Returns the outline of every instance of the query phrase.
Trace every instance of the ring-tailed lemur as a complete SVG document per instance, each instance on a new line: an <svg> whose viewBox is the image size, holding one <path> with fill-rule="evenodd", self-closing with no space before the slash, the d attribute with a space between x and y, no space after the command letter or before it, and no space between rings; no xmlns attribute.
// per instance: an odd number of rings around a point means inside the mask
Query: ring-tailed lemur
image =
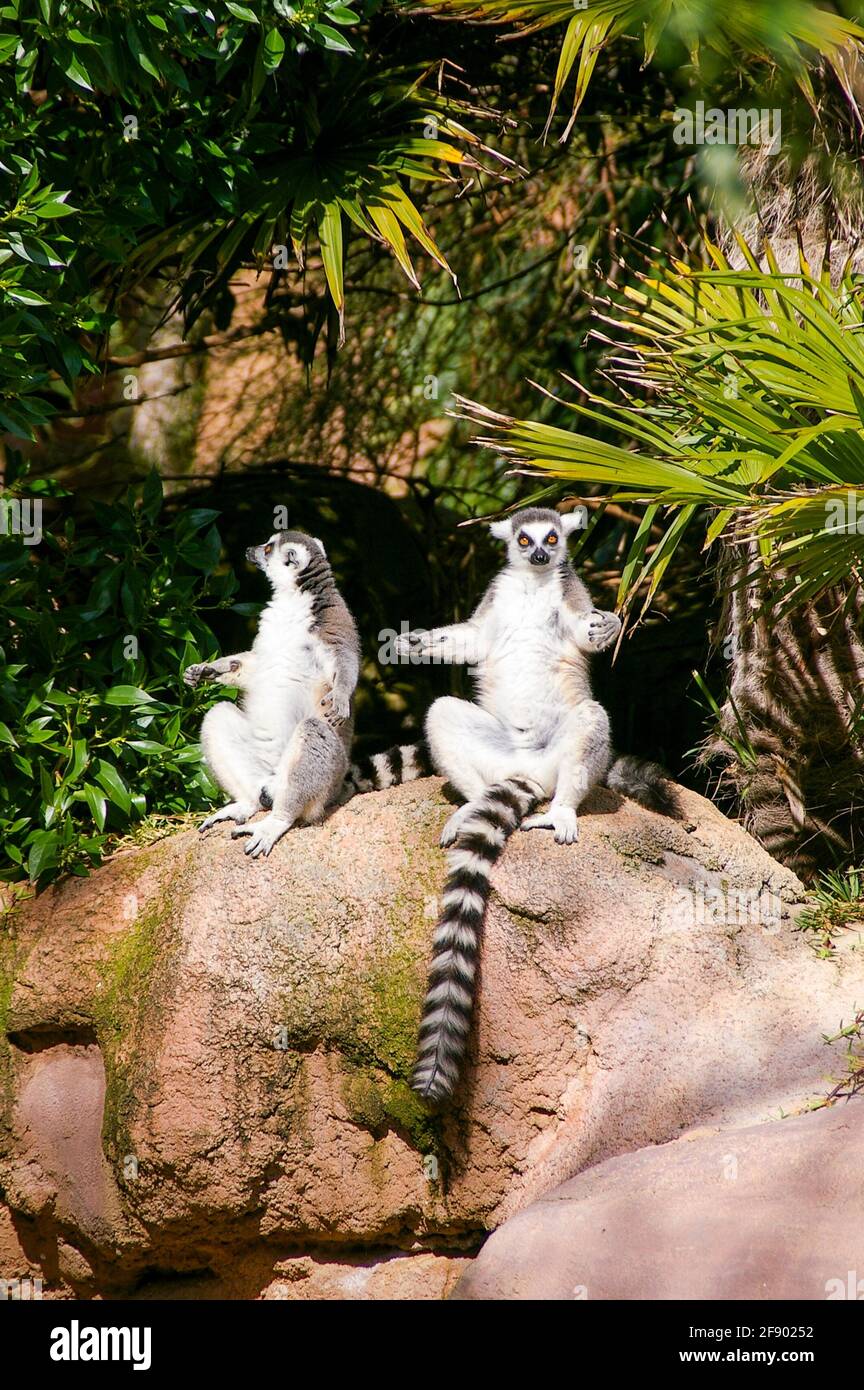
<svg viewBox="0 0 864 1390"><path fill-rule="evenodd" d="M399 650L475 667L477 702L443 696L432 704L426 718L426 745L405 746L351 768L345 795L412 780L433 768L460 792L466 801L447 821L440 842L449 849L449 863L422 1018L412 1087L428 1100L443 1101L454 1089L466 1047L473 1007L481 930L490 891L490 873L513 830L550 829L559 843L574 843L578 833L577 808L593 786L601 782L655 810L670 812L675 804L659 765L612 754L607 713L592 697L588 658L613 644L622 626L616 614L598 610L566 558L566 536L576 528L577 520L552 510L529 508L491 526L493 536L507 543L507 562L468 621L430 631L407 633L399 641ZM531 815L539 804L551 798L548 809Z"/></svg>
<svg viewBox="0 0 864 1390"><path fill-rule="evenodd" d="M214 705L205 717L200 731L205 759L217 783L233 800L202 822L202 831L225 819L237 822L231 837L248 836L247 855L268 855L278 840L295 822L312 823L338 798L349 763L353 723L352 702L359 671L359 642L354 621L336 586L322 543L302 532L286 531L247 551L247 559L264 570L274 594L262 613L251 651L188 667L183 677L191 687L208 678L242 691L238 704L226 701ZM247 827L246 821L261 808L271 810L265 818Z"/></svg>

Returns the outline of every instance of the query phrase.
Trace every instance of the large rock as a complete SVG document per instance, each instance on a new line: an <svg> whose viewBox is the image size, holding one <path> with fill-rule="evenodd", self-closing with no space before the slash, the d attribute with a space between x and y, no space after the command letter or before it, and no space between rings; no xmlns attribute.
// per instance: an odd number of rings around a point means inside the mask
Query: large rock
<svg viewBox="0 0 864 1390"><path fill-rule="evenodd" d="M458 1299L509 1300L673 1300L864 1299L864 1230L860 1218L864 1179L864 1101L854 1098L850 1103L785 1121L644 1149L606 1161L546 1194L497 1229L461 1279L453 1296Z"/></svg>
<svg viewBox="0 0 864 1390"><path fill-rule="evenodd" d="M407 1088L443 860L436 838L449 809L436 779L353 800L322 826L294 831L263 861L250 861L221 829L202 839L194 830L118 856L91 877L48 890L16 912L0 937L0 1178L22 1260L60 1288L106 1292L189 1286L236 1296L288 1296L319 1287L443 1295L486 1233L547 1189L611 1155L670 1140L692 1126L733 1127L770 1120L822 1091L834 1060L823 1042L863 995L861 957L840 951L836 962L820 961L792 924L802 887L739 828L694 793L681 793L686 820L672 823L602 790L586 806L579 844L564 848L539 831L515 836L496 872L484 951L481 1001L468 1070L455 1104L440 1116L426 1111Z"/></svg>

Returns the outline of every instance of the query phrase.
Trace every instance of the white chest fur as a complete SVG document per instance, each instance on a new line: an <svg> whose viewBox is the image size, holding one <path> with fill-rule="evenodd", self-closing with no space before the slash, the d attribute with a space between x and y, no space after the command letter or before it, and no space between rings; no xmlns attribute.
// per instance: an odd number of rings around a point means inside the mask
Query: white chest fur
<svg viewBox="0 0 864 1390"><path fill-rule="evenodd" d="M315 713L326 682L332 681L331 660L328 647L314 630L313 596L296 590L276 596L262 612L252 652L256 679L244 701L244 708L255 736L277 756L300 721Z"/></svg>
<svg viewBox="0 0 864 1390"><path fill-rule="evenodd" d="M480 703L514 729L525 731L529 739L557 723L563 712L560 671L563 658L581 660L567 634L572 619L565 605L560 575L554 571L540 575L505 572L500 576L486 626L486 655L478 671L478 695Z"/></svg>

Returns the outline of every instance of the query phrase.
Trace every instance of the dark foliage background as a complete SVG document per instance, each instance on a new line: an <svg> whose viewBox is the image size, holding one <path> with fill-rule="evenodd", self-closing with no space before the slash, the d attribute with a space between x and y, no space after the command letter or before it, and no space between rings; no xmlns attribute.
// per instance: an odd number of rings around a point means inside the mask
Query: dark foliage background
<svg viewBox="0 0 864 1390"><path fill-rule="evenodd" d="M362 752L414 735L434 694L465 688L465 673L426 667L381 668L376 659L381 630L450 620L471 611L498 560L479 518L533 497L588 503L595 522L577 558L599 603L611 607L645 508L604 503L608 487L515 477L495 450L476 448L455 396L557 426L569 415L551 394L563 378L609 395L607 345L587 330L632 280L632 266L644 252L660 265L697 247L711 187L729 210L743 205L744 187L737 161L675 144L670 117L678 102L705 95L719 103L784 100L800 134L793 158L806 160L813 105L797 66L814 6L733 6L725 29L711 6L679 4L655 22L648 64L644 5L622 5L622 32L593 69L566 140L574 75L547 132L555 73L570 6L545 7L553 25L514 43L507 6L479 1L468 18L507 19L504 29L440 16L443 5L354 0L251 0L250 4L17 0L0 7L0 413L6 496L43 498L47 533L39 547L0 534L3 875L45 882L62 870L85 871L122 833L157 833L162 819L200 809L212 792L198 760L195 734L208 697L182 687L182 666L215 650L245 647L263 590L238 557L271 530L274 507L324 540L365 642L357 727ZM675 776L707 788L691 757L711 715L692 670L723 700L727 659L709 643L722 604L702 550L705 522L688 532L647 615L596 673L621 749L662 758ZM831 31L816 46L831 63L844 36ZM615 439L615 427L598 419L596 437ZM664 535L659 525L648 535L648 555Z"/></svg>

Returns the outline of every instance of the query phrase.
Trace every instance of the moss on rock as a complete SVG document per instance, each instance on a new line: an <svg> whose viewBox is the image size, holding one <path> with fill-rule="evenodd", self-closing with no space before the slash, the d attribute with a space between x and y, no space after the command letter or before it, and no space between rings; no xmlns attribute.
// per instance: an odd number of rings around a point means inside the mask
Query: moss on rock
<svg viewBox="0 0 864 1390"><path fill-rule="evenodd" d="M9 930L1 930L0 935L0 1124L6 1125L6 1112L11 1101L12 1067L10 1045L8 1039L9 1013L14 986L20 962L20 951L17 942Z"/></svg>
<svg viewBox="0 0 864 1390"><path fill-rule="evenodd" d="M130 1151L129 1123L136 1107L142 1104L150 1086L147 1041L154 1038L169 996L171 976L170 963L179 942L176 914L180 885L192 878L188 858L177 864L170 879L114 943L100 966L100 987L93 1006L94 1025L104 1059L106 1079L103 1137L107 1153L119 1158Z"/></svg>
<svg viewBox="0 0 864 1390"><path fill-rule="evenodd" d="M342 1097L353 1123L377 1136L390 1129L395 1129L415 1151L422 1155L432 1153L440 1157L442 1149L440 1122L414 1094L405 1081L345 1061Z"/></svg>
<svg viewBox="0 0 864 1390"><path fill-rule="evenodd" d="M283 996L281 1018L292 1041L304 1049L319 1044L338 1051L357 1065L376 1068L406 1082L412 1071L434 919L429 905L436 903L443 876L442 856L427 844L405 848L404 866L399 882L381 904L382 930L371 953L357 963L357 969L341 971L337 984L331 976L323 987L319 978L293 979L290 991Z"/></svg>

